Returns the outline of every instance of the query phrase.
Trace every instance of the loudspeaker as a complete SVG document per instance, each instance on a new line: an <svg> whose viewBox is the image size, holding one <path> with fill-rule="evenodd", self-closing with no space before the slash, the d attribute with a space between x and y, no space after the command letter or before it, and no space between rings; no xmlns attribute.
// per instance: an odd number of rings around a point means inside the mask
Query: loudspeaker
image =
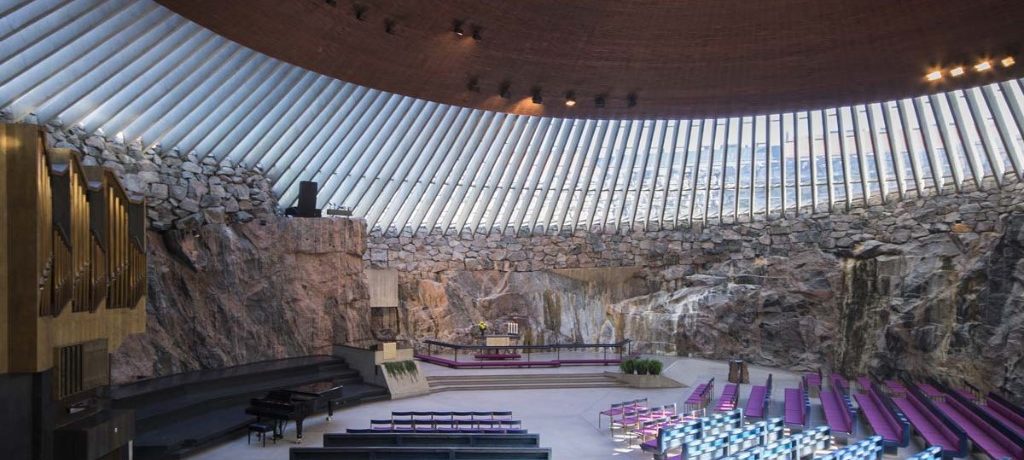
<svg viewBox="0 0 1024 460"><path fill-rule="evenodd" d="M299 187L298 206L285 209L285 214L289 216L304 217L321 217L321 210L316 208L317 193L318 185L316 182L308 181L301 181Z"/></svg>

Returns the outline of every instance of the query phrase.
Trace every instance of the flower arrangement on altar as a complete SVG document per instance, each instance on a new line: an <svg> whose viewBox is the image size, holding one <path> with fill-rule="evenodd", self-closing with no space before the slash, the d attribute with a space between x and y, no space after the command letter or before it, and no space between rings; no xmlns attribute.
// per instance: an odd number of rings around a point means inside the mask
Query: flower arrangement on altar
<svg viewBox="0 0 1024 460"><path fill-rule="evenodd" d="M483 337L486 333L488 326L486 322L482 321L481 321L475 326L478 330L481 337Z"/></svg>

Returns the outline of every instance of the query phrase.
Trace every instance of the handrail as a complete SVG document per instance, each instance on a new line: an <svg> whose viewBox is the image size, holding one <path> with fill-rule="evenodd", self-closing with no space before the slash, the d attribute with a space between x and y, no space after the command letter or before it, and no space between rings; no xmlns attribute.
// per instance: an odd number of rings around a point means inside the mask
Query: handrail
<svg viewBox="0 0 1024 460"><path fill-rule="evenodd" d="M592 344L584 343L575 343L536 345L488 345L480 344L476 345L456 344L428 339L421 342L425 344L461 350L486 348L491 349L548 350L582 348L619 348L624 347L631 343L630 338L616 343L609 343L611 344L599 343Z"/></svg>

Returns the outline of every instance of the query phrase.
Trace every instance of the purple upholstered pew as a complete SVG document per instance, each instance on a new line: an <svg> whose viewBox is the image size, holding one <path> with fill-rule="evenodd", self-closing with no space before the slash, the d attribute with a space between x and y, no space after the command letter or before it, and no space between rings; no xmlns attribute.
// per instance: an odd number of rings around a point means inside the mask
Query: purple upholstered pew
<svg viewBox="0 0 1024 460"><path fill-rule="evenodd" d="M706 383L702 383L695 388L687 399L684 404L684 409L689 412L704 409L709 404L714 390L714 378L712 378Z"/></svg>
<svg viewBox="0 0 1024 460"><path fill-rule="evenodd" d="M753 386L747 401L744 412L746 417L761 418L767 418L767 410L771 397L772 375L770 374L764 386Z"/></svg>
<svg viewBox="0 0 1024 460"><path fill-rule="evenodd" d="M877 390L868 378L862 376L858 381L858 385L863 391L854 395L861 410L875 434L882 437L884 445L888 447L906 447L909 443L909 425L904 415L896 409L888 397Z"/></svg>
<svg viewBox="0 0 1024 460"><path fill-rule="evenodd" d="M1012 430L1024 437L1024 409L1017 406L995 393L989 393L982 407L989 415L998 420Z"/></svg>
<svg viewBox="0 0 1024 460"><path fill-rule="evenodd" d="M738 400L739 390L738 385L730 383L725 385L715 408L715 412L727 412L735 409L738 405Z"/></svg>
<svg viewBox="0 0 1024 460"><path fill-rule="evenodd" d="M784 392L784 400L785 404L784 423L788 426L797 426L804 427L807 425L809 410L809 400L804 382L806 378L802 378L799 388L787 388Z"/></svg>
<svg viewBox="0 0 1024 460"><path fill-rule="evenodd" d="M893 398L893 402L907 417L914 428L926 442L927 444L941 447L947 456L958 457L964 457L967 453L967 436L953 421L939 413L933 402L915 389L911 392L908 388L903 396Z"/></svg>
<svg viewBox="0 0 1024 460"><path fill-rule="evenodd" d="M828 425L833 432L852 434L854 427L852 410L848 404L844 387L842 381L845 379L834 373L831 380L831 388L828 390L822 390L819 397L825 416Z"/></svg>
<svg viewBox="0 0 1024 460"><path fill-rule="evenodd" d="M996 459L1008 458L1013 459L1024 459L1024 446L1011 439L997 428L983 419L968 406L971 402L963 398L957 398L950 395L946 396L935 404L941 411L961 427L976 446L991 458Z"/></svg>
<svg viewBox="0 0 1024 460"><path fill-rule="evenodd" d="M901 382L894 380L890 379L885 382L885 385L890 395L894 398L902 398L906 397L907 393L907 389Z"/></svg>

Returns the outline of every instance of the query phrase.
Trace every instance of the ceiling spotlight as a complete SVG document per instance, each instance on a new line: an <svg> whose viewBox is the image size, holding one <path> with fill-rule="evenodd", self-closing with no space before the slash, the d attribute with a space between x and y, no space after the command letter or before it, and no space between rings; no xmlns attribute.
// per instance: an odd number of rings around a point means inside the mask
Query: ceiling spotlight
<svg viewBox="0 0 1024 460"><path fill-rule="evenodd" d="M472 38L477 41L483 40L482 39L482 34L481 36L482 31L480 27L474 27L472 33Z"/></svg>
<svg viewBox="0 0 1024 460"><path fill-rule="evenodd" d="M942 77L942 72L941 70L937 70L927 74L925 78L929 81L933 81L940 80Z"/></svg>
<svg viewBox="0 0 1024 460"><path fill-rule="evenodd" d="M531 99L534 104L541 104L543 103L543 99L541 93L541 89L539 88L534 88L532 92L532 99Z"/></svg>
<svg viewBox="0 0 1024 460"><path fill-rule="evenodd" d="M367 8L365 5L359 4L354 4L353 7L354 14L356 19L360 21L366 20L365 19Z"/></svg>
<svg viewBox="0 0 1024 460"><path fill-rule="evenodd" d="M509 99L511 95L510 90L510 83L504 81L499 87L499 96L505 99Z"/></svg>
<svg viewBox="0 0 1024 460"><path fill-rule="evenodd" d="M471 77L469 81L468 80L467 88L469 91L476 92L480 92L479 80L478 77Z"/></svg>
<svg viewBox="0 0 1024 460"><path fill-rule="evenodd" d="M964 75L965 71L963 67L961 65L950 70L950 75L954 77L959 77L963 75Z"/></svg>
<svg viewBox="0 0 1024 460"><path fill-rule="evenodd" d="M631 93L627 95L627 106L631 108L631 107L635 107L637 104L637 96L635 93Z"/></svg>
<svg viewBox="0 0 1024 460"><path fill-rule="evenodd" d="M395 33L395 28L396 24L394 20L390 18L389 18L385 20L385 32L388 34L394 35Z"/></svg>
<svg viewBox="0 0 1024 460"><path fill-rule="evenodd" d="M987 71L993 68L990 61L986 60L984 61L980 62L974 66L974 69L979 72Z"/></svg>
<svg viewBox="0 0 1024 460"><path fill-rule="evenodd" d="M455 20L453 23L453 28L452 30L457 36L462 37L465 35L463 27L463 21L459 20Z"/></svg>
<svg viewBox="0 0 1024 460"><path fill-rule="evenodd" d="M595 97L594 101L595 107L600 108L604 108L606 103L606 96L603 95L599 95Z"/></svg>
<svg viewBox="0 0 1024 460"><path fill-rule="evenodd" d="M565 106L572 107L576 105L576 99L574 93L575 92L570 91L568 93L567 91L565 98L566 98L565 102Z"/></svg>
<svg viewBox="0 0 1024 460"><path fill-rule="evenodd" d="M1005 68L1011 67L1015 64L1015 60L1013 56L1009 56L1004 58L1000 61L1002 66Z"/></svg>

